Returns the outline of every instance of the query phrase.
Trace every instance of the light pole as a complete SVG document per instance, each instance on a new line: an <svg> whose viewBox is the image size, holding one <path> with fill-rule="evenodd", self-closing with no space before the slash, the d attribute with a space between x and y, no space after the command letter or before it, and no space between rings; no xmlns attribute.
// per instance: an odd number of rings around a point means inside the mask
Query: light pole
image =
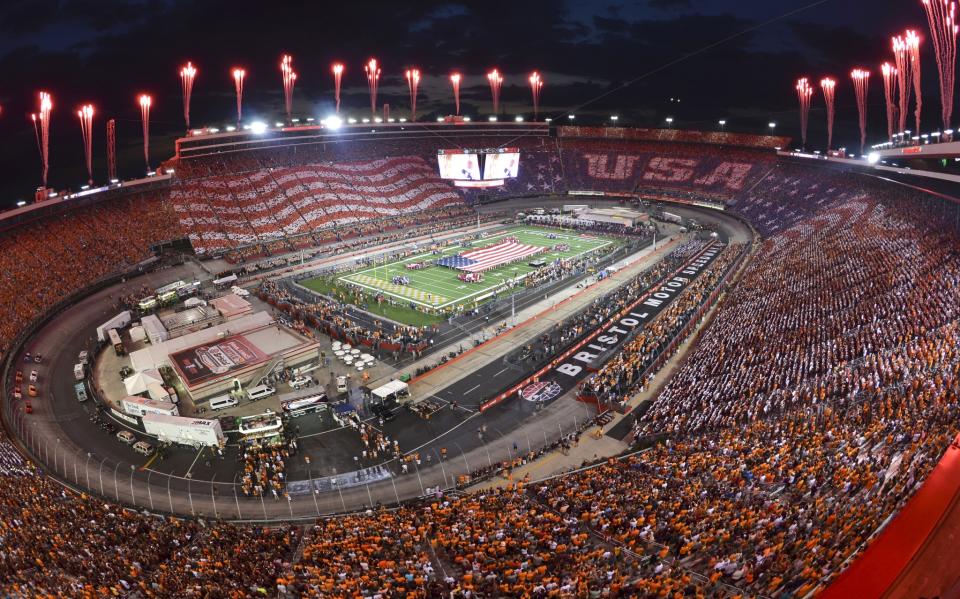
<svg viewBox="0 0 960 599"><path fill-rule="evenodd" d="M234 479L233 487L235 498L235 500L238 512L238 519L242 519L240 503L239 502L237 491L237 486L235 481Z"/></svg>
<svg viewBox="0 0 960 599"><path fill-rule="evenodd" d="M216 475L215 471L211 481L211 495L213 504L214 514L215 519L219 519L216 503L215 482L214 482Z"/></svg>
<svg viewBox="0 0 960 599"><path fill-rule="evenodd" d="M89 490L90 487L89 474L89 463L92 456L92 452L87 452L87 460L85 465L86 481L86 486Z"/></svg>
<svg viewBox="0 0 960 599"><path fill-rule="evenodd" d="M727 122L726 120L719 120L718 123L722 131L724 129Z"/></svg>
<svg viewBox="0 0 960 599"><path fill-rule="evenodd" d="M136 506L134 489L133 482L133 476L135 469L135 465L131 464L130 467L130 476L129 483L130 481L131 498L133 505Z"/></svg>
<svg viewBox="0 0 960 599"><path fill-rule="evenodd" d="M449 486L450 483L448 482L446 473L445 468L443 463L444 461L439 454L435 448L433 450L434 455L437 455L439 464L440 464L444 480L444 484Z"/></svg>
<svg viewBox="0 0 960 599"><path fill-rule="evenodd" d="M469 465L465 453L460 445L456 441L452 442L457 446L460 451L464 461L466 469L466 474L469 479L471 471Z"/></svg>
<svg viewBox="0 0 960 599"><path fill-rule="evenodd" d="M668 127L668 128L672 128L673 121L674 121L673 117L666 117L665 121Z"/></svg>
<svg viewBox="0 0 960 599"><path fill-rule="evenodd" d="M105 496L104 486L102 478L102 468L107 457L104 457L101 461L98 471L98 475L101 493L101 496Z"/></svg>
<svg viewBox="0 0 960 599"><path fill-rule="evenodd" d="M422 479L419 470L419 465L415 459L414 461L415 467L419 484L419 485L421 489L421 496L425 495L425 491L422 483Z"/></svg>
<svg viewBox="0 0 960 599"><path fill-rule="evenodd" d="M115 491L116 499L119 503L119 498L118 475L118 470L120 463L119 460L115 466L114 473Z"/></svg>
<svg viewBox="0 0 960 599"><path fill-rule="evenodd" d="M331 480L331 483L337 487L338 492L341 502L342 507L344 514L347 510L346 509L345 503L340 486L337 484L337 480L334 476Z"/></svg>
<svg viewBox="0 0 960 599"><path fill-rule="evenodd" d="M398 506L400 505L400 501L398 493L395 482L395 476L391 476L390 479L393 486L393 489L395 493L395 498Z"/></svg>
<svg viewBox="0 0 960 599"><path fill-rule="evenodd" d="M152 474L152 469L148 469L148 478L147 483L148 495L150 506L151 511L154 511L154 503L152 497L152 491L150 487L150 481Z"/></svg>

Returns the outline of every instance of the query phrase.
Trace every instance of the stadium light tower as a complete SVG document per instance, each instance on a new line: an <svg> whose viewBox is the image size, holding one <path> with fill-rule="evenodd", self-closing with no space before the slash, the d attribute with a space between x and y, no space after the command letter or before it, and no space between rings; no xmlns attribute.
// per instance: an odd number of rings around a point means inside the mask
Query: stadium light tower
<svg viewBox="0 0 960 599"><path fill-rule="evenodd" d="M672 125L674 121L673 117L666 117L665 121L668 127L668 128L672 128Z"/></svg>
<svg viewBox="0 0 960 599"><path fill-rule="evenodd" d="M719 120L718 123L722 130L723 127L724 128L727 122L726 120Z"/></svg>

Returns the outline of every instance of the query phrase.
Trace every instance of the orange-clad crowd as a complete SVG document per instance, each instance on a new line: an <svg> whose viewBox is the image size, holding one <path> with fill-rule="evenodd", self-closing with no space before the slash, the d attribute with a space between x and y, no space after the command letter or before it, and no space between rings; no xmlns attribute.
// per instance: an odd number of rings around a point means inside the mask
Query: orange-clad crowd
<svg viewBox="0 0 960 599"><path fill-rule="evenodd" d="M72 210L0 234L0 269L4 273L0 281L0 357L6 353L9 343L24 326L70 294L106 276L131 267L151 256L150 245L184 237L176 217L165 201L163 192L146 192L139 194L131 194Z"/></svg>
<svg viewBox="0 0 960 599"><path fill-rule="evenodd" d="M831 581L883 523L913 495L958 432L960 389L960 243L953 213L908 191L877 188L830 202L764 241L685 361L636 423L639 436L658 441L649 448L547 481L518 481L498 489L425 499L393 510L381 509L294 526L267 528L157 516L123 509L105 500L68 491L21 458L7 439L0 440L0 595L19 597L434 597L802 597ZM0 240L0 260L4 260L2 340L7 343L22 324L83 283L142 259L155 234L109 226L112 210L133 211L161 228L172 225L169 211L146 196L79 212L64 219L24 228ZM619 399L643 384L636 374L662 344L700 305L720 267L698 280L594 379L595 391ZM738 253L731 247L717 258L719 266Z"/></svg>

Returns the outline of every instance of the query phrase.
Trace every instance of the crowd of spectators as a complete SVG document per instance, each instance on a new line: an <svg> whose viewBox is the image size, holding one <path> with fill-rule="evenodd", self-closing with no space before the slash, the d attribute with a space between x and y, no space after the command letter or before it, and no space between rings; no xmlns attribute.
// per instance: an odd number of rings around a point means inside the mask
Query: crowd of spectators
<svg viewBox="0 0 960 599"><path fill-rule="evenodd" d="M643 452L531 486L520 482L507 487L318 522L302 533L295 527L269 529L160 517L122 509L102 499L65 490L0 439L0 594L15 596L106 596L203 597L280 596L537 597L560 596L803 596L829 582L920 485L957 433L960 388L960 242L953 220L908 190L861 183L845 186L835 173L806 175L793 167L779 167L736 205L769 235L691 353L636 425L642 434L666 438ZM6 344L21 326L77 288L148 256L149 244L177 235L178 223L159 196L130 196L14 230L0 240L0 255L6 275L0 284L6 318L0 319L0 343ZM705 292L698 281L593 379L599 393L621 395L667 332L682 324ZM570 329L573 334L599 321L700 248L688 243L657 267L610 296ZM283 480L272 456L250 458L250 482ZM132 216L143 217L144 227L117 227ZM371 445L389 454L388 439L369 438ZM317 306L315 316L331 313L331 306Z"/></svg>
<svg viewBox="0 0 960 599"><path fill-rule="evenodd" d="M771 153L742 148L725 148L721 154L709 146L690 144L665 144L654 142L586 139L560 139L558 151L560 155L565 189L577 191L601 191L625 194L632 194L655 187L662 189L695 191L704 192L717 197L731 197L748 189L775 165L775 156Z"/></svg>
<svg viewBox="0 0 960 599"><path fill-rule="evenodd" d="M77 597L129 596L166 597L217 597L258 595L258 589L275 589L275 573L293 556L295 530L207 524L199 520L184 520L144 514L112 505L103 500L66 490L20 457L6 438L0 440L0 582L0 594L12 597L66 596Z"/></svg>
<svg viewBox="0 0 960 599"><path fill-rule="evenodd" d="M633 337L622 349L595 374L582 385L582 391L597 398L606 405L616 406L624 401L630 393L645 384L647 370L666 352L668 347L704 304L715 289L733 261L741 254L742 246L733 245L724 249L716 259L660 314Z"/></svg>
<svg viewBox="0 0 960 599"><path fill-rule="evenodd" d="M5 275L0 280L0 356L6 353L9 344L19 330L73 292L108 275L131 268L152 255L151 245L184 237L179 224L166 202L162 191L124 196L65 212L0 234L0 267Z"/></svg>
<svg viewBox="0 0 960 599"><path fill-rule="evenodd" d="M868 196L877 186L857 177L844 177L836 171L787 162L781 162L768 170L758 183L732 198L728 204L731 209L745 218L762 234L768 237L792 227L797 223L819 211L849 200Z"/></svg>
<svg viewBox="0 0 960 599"><path fill-rule="evenodd" d="M304 322L331 335L356 345L369 340L371 349L376 352L382 348L391 351L414 351L429 341L437 329L433 325L408 326L376 319L360 322L350 314L349 305L361 306L370 299L359 291L335 290L331 299L312 295L309 301L305 301L274 280L263 280L259 292L262 298L294 314L300 322Z"/></svg>
<svg viewBox="0 0 960 599"><path fill-rule="evenodd" d="M250 443L241 448L242 452L238 454L238 458L243 464L243 472L240 479L241 490L245 496L262 497L271 495L276 500L284 495L285 475L285 463L289 456L288 450L284 447L277 447L255 443Z"/></svg>
<svg viewBox="0 0 960 599"><path fill-rule="evenodd" d="M232 161L250 159L242 156L220 159L219 174L201 178L183 178L174 185L170 197L184 227L190 232L191 240L198 253L219 253L226 249L272 245L276 248L293 247L290 237L300 235L311 236L316 244L326 230L342 240L346 231L339 230L386 217L406 216L449 206L464 206L463 200L448 183L441 180L435 169L419 156L402 156L362 161L304 164L247 171Z"/></svg>

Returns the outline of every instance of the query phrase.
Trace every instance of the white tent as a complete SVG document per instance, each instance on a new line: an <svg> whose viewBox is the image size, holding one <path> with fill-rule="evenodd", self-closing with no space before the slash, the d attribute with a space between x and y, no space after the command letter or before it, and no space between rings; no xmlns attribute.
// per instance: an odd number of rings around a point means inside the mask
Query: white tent
<svg viewBox="0 0 960 599"><path fill-rule="evenodd" d="M130 337L132 342L140 342L146 340L146 332L142 326L132 326L129 331Z"/></svg>
<svg viewBox="0 0 960 599"><path fill-rule="evenodd" d="M147 391L151 384L158 384L163 385L163 379L159 371L155 369L147 369L123 380L128 395L135 395Z"/></svg>
<svg viewBox="0 0 960 599"><path fill-rule="evenodd" d="M208 305L206 301L200 298L192 297L187 299L184 303L185 307L189 308L197 306L203 306Z"/></svg>

